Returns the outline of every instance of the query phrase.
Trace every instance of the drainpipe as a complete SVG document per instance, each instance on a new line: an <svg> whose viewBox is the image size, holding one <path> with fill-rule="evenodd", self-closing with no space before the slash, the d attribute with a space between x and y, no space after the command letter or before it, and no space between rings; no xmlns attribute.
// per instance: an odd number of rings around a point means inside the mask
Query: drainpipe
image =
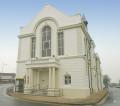
<svg viewBox="0 0 120 106"><path fill-rule="evenodd" d="M91 65L91 48L92 50L91 44L92 40L90 40L90 48L89 48L90 60L89 59L90 63L90 76L91 80L90 78L91 82L91 95L93 93L93 89L92 78L92 72L91 68L92 70Z"/></svg>

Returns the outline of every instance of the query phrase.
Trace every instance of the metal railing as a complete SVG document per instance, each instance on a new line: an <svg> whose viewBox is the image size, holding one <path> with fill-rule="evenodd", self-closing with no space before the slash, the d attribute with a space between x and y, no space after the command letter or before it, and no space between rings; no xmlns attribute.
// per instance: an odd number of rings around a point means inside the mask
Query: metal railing
<svg viewBox="0 0 120 106"><path fill-rule="evenodd" d="M62 96L63 92L63 90L61 89L53 89L55 90L51 89L48 89L48 86L47 86L43 88L41 88L40 84L35 84L37 85L34 85L30 88L32 88L31 93L33 95L40 95L44 96L42 95L47 96L48 94L48 92L50 92L54 94L56 96Z"/></svg>
<svg viewBox="0 0 120 106"><path fill-rule="evenodd" d="M41 88L40 84L35 84L37 85L34 85L30 88L32 88L31 94L36 95L47 95L48 91L47 93L48 87L42 88Z"/></svg>

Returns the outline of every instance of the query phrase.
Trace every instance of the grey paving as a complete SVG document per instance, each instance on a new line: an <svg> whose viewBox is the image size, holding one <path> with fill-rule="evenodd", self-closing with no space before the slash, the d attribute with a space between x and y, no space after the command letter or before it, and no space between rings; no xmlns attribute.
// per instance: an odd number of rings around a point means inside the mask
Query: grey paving
<svg viewBox="0 0 120 106"><path fill-rule="evenodd" d="M62 106L64 105L53 104L45 103L37 103L25 101L19 100L9 96L6 94L6 89L10 86L12 85L4 84L1 85L0 83L0 106ZM120 106L120 88L111 88L109 89L110 95L110 97L108 99L105 104L101 105L102 106ZM67 106L65 104L64 106Z"/></svg>
<svg viewBox="0 0 120 106"><path fill-rule="evenodd" d="M110 96L106 102L104 102L106 103L101 106L120 106L120 88L109 88Z"/></svg>

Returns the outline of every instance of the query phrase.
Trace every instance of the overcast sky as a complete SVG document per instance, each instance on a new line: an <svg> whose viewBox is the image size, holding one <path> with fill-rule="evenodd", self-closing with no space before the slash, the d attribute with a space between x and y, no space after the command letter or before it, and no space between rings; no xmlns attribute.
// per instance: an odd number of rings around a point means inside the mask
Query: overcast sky
<svg viewBox="0 0 120 106"><path fill-rule="evenodd" d="M0 0L0 71L9 72L16 72L16 64L17 56L18 44L18 40L17 36L19 35L19 30L20 26L24 26L25 25L32 20L33 17L43 8L45 4L49 4L48 3L53 5L58 9L66 14L71 15L75 15L73 14L79 13L83 14L84 13L88 21L88 29L91 36L95 42L96 46L96 51L99 55L101 60L101 65L103 73L104 74L108 74L114 82L115 80L117 83L119 78L120 80L120 0ZM3 69L3 65L4 63L4 67Z"/></svg>

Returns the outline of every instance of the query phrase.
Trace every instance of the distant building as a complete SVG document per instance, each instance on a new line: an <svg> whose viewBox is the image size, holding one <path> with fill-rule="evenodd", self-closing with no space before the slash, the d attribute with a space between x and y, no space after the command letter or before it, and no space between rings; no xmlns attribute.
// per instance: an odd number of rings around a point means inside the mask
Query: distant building
<svg viewBox="0 0 120 106"><path fill-rule="evenodd" d="M88 23L85 17L79 14L72 16L70 16L66 15L59 11L55 8L49 5L48 5L43 8L43 9L29 24L21 28L19 38L19 45L17 65L17 74L16 78L17 92L21 91L25 93L31 94L31 93L39 95L55 96L74 97L79 97L83 98L86 97L95 92L102 89L102 75L100 65L100 61L99 57L94 51L95 45L87 30L87 25Z"/></svg>
<svg viewBox="0 0 120 106"><path fill-rule="evenodd" d="M15 78L16 74L14 73L0 73L0 83L14 83L15 82Z"/></svg>

